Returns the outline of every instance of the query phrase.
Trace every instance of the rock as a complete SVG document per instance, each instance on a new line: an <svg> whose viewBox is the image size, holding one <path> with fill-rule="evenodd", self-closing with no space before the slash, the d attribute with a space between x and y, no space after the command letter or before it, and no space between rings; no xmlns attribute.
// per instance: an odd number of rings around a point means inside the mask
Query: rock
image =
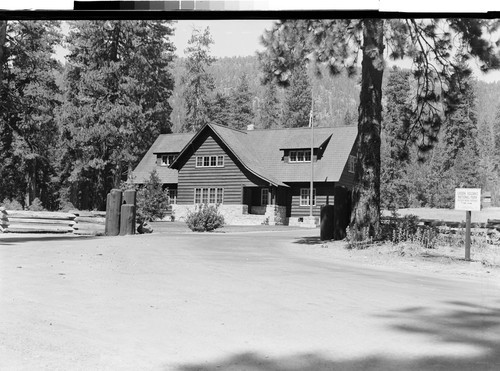
<svg viewBox="0 0 500 371"><path fill-rule="evenodd" d="M146 223L141 223L137 229L137 232L140 234L151 233L153 232L153 228L150 225Z"/></svg>

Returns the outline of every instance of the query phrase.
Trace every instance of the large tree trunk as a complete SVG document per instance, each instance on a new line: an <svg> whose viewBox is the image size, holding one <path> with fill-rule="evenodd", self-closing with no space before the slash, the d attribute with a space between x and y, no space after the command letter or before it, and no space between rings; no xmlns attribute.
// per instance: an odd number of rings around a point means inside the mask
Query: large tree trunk
<svg viewBox="0 0 500 371"><path fill-rule="evenodd" d="M2 96L3 90L3 65L5 53L6 35L7 25L7 21L0 21L0 101Z"/></svg>
<svg viewBox="0 0 500 371"><path fill-rule="evenodd" d="M363 21L363 32L364 42L363 49L362 72L358 127L357 156L357 164L355 170L355 185L353 191L353 206L350 227L353 240L360 241L371 238L375 240L380 239L380 150L381 142L380 138L382 114L382 79L384 66L383 59L383 29L384 21L380 19L367 19Z"/></svg>

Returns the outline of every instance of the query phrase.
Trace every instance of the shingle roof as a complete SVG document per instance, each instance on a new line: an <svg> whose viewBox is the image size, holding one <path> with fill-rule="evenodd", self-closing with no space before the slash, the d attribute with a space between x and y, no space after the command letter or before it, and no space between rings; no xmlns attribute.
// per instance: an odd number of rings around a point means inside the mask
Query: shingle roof
<svg viewBox="0 0 500 371"><path fill-rule="evenodd" d="M283 163L283 152L279 149L310 148L310 142L311 128L303 128L248 131L250 146L258 149L259 162L264 169L283 182L305 182L310 181L311 173L311 163ZM314 128L314 147L317 148L327 142L321 159L314 163L314 181L328 181L335 182L339 180L357 136L357 126L343 126L342 127Z"/></svg>
<svg viewBox="0 0 500 371"><path fill-rule="evenodd" d="M149 179L152 171L156 169L161 182L164 183L178 183L178 171L165 166L156 166L156 153L167 153L171 152L176 153L180 152L193 135L192 133L180 133L178 134L160 134L133 172L133 179L134 183L143 183Z"/></svg>
<svg viewBox="0 0 500 371"><path fill-rule="evenodd" d="M283 149L291 149L310 148L311 138L311 128L275 129L243 131L219 125L209 124L207 126L211 128L236 156L245 167L258 176L274 184L281 185L285 182L305 182L310 181L311 173L311 163L283 163ZM341 127L314 128L314 147L317 148L326 143L322 158L314 164L314 181L328 181L335 182L339 180L348 159L349 154L356 140L357 126L343 126ZM153 153L174 152L180 152L197 134L167 134L160 136L135 170L136 181L143 177L148 178L153 168L157 169L161 180L165 183L177 183L177 170L165 167L155 166L156 157Z"/></svg>

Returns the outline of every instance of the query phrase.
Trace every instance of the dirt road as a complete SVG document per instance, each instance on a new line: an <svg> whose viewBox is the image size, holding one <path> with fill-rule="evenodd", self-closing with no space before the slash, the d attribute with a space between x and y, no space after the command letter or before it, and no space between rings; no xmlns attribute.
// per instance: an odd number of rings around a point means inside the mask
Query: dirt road
<svg viewBox="0 0 500 371"><path fill-rule="evenodd" d="M7 370L270 370L500 370L500 284L493 279L485 277L455 278L426 273L418 274L345 262L310 239L317 231L303 230L262 233L222 234L157 234L136 236L87 238L41 237L0 238L0 370Z"/></svg>

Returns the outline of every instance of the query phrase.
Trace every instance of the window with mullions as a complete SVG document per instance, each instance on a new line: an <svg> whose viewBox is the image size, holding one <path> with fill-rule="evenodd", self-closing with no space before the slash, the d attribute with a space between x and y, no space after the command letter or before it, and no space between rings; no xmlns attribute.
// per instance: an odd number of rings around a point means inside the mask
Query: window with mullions
<svg viewBox="0 0 500 371"><path fill-rule="evenodd" d="M310 206L310 188L301 188L300 191L300 206ZM317 205L316 204L316 190L317 189L313 188L313 206Z"/></svg>
<svg viewBox="0 0 500 371"><path fill-rule="evenodd" d="M289 156L289 162L311 162L311 150L302 150L298 151L290 151Z"/></svg>
<svg viewBox="0 0 500 371"><path fill-rule="evenodd" d="M199 204L203 203L212 204L223 204L223 188L194 188L194 204Z"/></svg>
<svg viewBox="0 0 500 371"><path fill-rule="evenodd" d="M176 156L174 155L162 155L161 158L161 166L169 166L175 160Z"/></svg>
<svg viewBox="0 0 500 371"><path fill-rule="evenodd" d="M222 155L212 155L208 156L196 156L196 167L224 167L224 156Z"/></svg>

